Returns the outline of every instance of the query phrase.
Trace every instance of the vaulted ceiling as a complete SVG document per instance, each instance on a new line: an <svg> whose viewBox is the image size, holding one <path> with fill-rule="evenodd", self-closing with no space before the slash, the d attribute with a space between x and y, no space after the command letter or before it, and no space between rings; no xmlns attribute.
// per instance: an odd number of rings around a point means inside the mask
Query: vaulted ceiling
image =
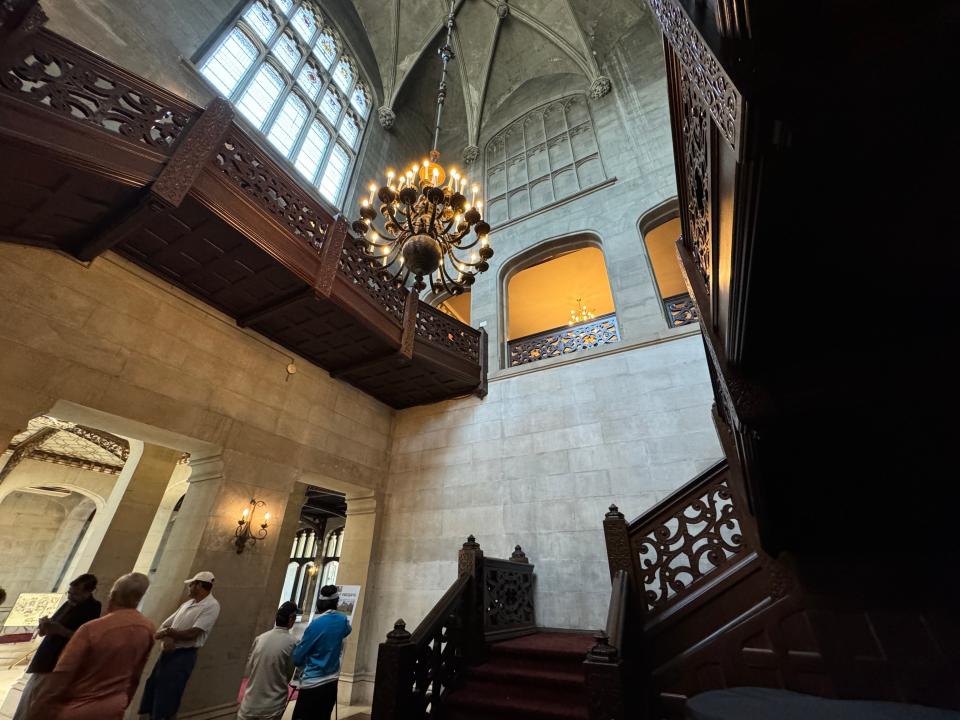
<svg viewBox="0 0 960 720"><path fill-rule="evenodd" d="M479 143L483 126L497 127L559 87L583 90L593 87L601 94L606 83L601 79L603 63L619 39L649 15L642 0L457 0L453 47L456 57L452 64L441 149L456 150ZM383 84L384 105L397 113L413 113L428 128L432 127L440 64L435 50L443 43L449 0L352 0L368 35Z"/></svg>

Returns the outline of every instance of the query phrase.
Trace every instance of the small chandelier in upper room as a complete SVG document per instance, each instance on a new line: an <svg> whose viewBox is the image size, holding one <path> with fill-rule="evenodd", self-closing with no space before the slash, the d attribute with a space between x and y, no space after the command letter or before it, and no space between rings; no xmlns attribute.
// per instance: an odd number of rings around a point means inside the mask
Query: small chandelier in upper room
<svg viewBox="0 0 960 720"><path fill-rule="evenodd" d="M379 261L383 268L383 275L403 287L411 274L416 278L413 286L418 292L426 288L424 278L429 277L432 291L459 295L474 283L476 275L490 269L487 261L494 253L489 241L490 226L482 218L483 200L478 198L479 185L470 186L468 178L451 167L447 173L439 164L438 144L441 120L446 93L447 65L454 55L451 45L455 14L454 0L450 0L446 41L438 51L443 63L437 99L437 109L433 145L428 158L400 172L386 171L386 183L378 189L375 183L369 186L370 195L361 200L360 218L352 226L367 257ZM383 218L382 227L377 228L378 213L373 204L379 199L379 214ZM468 238L471 228L475 231L475 238Z"/></svg>
<svg viewBox="0 0 960 720"><path fill-rule="evenodd" d="M582 302L582 298L576 298L577 307L570 311L571 317L568 323L568 326L572 326L578 324L594 319L595 315L593 311L588 310L587 306Z"/></svg>

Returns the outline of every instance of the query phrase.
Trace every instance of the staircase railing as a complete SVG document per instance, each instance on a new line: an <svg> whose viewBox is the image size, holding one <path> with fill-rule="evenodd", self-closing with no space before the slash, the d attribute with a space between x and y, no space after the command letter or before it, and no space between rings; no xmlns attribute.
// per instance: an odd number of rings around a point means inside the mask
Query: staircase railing
<svg viewBox="0 0 960 720"><path fill-rule="evenodd" d="M516 546L510 559L486 558L472 534L459 550L458 577L414 631L410 634L403 619L398 620L379 648L373 703L371 713L373 720L421 720L439 717L446 694L455 687L466 665L476 663L485 656L485 641L527 634L536 630L533 588L533 568L520 546Z"/></svg>
<svg viewBox="0 0 960 720"><path fill-rule="evenodd" d="M629 577L625 571L619 569L613 578L606 627L595 636L596 643L588 653L584 665L585 684L587 689L589 716L591 720L625 720L629 703L625 695L628 689L624 676L625 664L627 609L629 593Z"/></svg>

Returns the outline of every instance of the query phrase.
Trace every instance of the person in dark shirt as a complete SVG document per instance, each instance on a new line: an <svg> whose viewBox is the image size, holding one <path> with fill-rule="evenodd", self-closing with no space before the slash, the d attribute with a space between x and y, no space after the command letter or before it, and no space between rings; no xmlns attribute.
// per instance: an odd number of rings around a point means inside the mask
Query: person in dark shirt
<svg viewBox="0 0 960 720"><path fill-rule="evenodd" d="M54 670L60 655L69 640L77 629L84 624L99 617L101 612L101 603L94 598L92 594L97 585L97 578L91 574L82 574L70 583L67 594L67 600L50 618L46 617L40 618L38 632L43 639L27 669L29 677L24 687L13 720L22 720L27 717L31 702L43 693L43 684L48 675Z"/></svg>

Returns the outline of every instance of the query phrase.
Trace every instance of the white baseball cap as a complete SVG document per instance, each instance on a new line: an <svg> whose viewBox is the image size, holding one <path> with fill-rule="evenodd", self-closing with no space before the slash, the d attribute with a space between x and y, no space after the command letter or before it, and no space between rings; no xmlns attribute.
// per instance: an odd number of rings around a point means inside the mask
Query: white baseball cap
<svg viewBox="0 0 960 720"><path fill-rule="evenodd" d="M211 583L215 582L215 577L212 572L206 571L201 571L196 573L193 577L184 581L184 584L189 584L196 581Z"/></svg>

